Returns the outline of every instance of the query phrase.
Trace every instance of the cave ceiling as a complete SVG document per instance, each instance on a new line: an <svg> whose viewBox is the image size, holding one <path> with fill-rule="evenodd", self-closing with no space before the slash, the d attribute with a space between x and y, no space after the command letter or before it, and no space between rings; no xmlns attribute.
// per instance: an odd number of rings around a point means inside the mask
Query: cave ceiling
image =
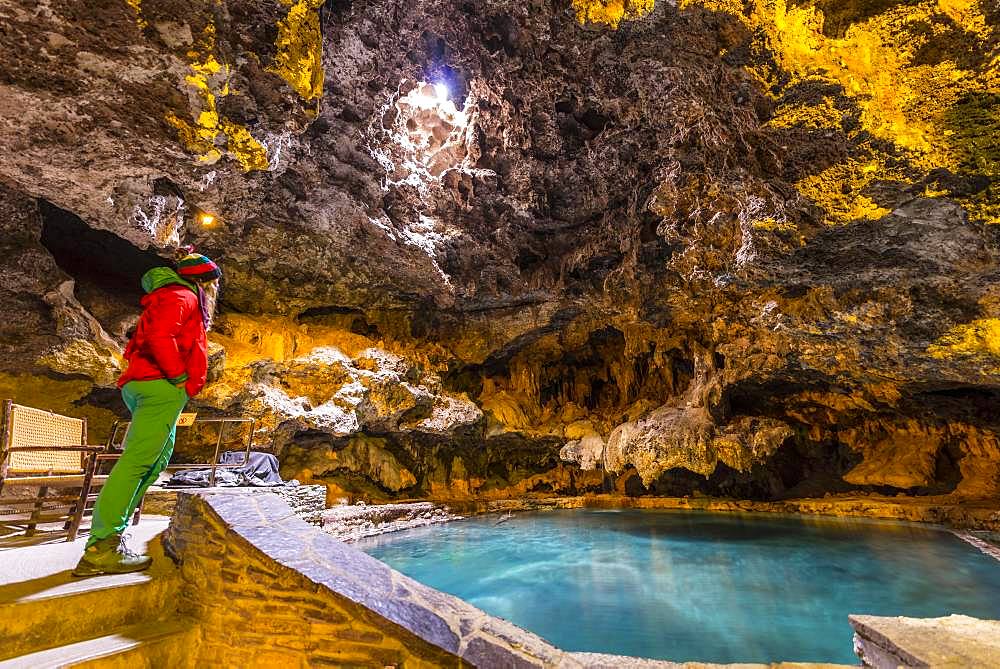
<svg viewBox="0 0 1000 669"><path fill-rule="evenodd" d="M217 259L224 269L223 317L214 338L218 374L201 400L206 409L256 412L299 471L349 470L392 493L416 484L425 492L492 481L488 462L456 460L448 449L478 438L521 453L546 486L566 483L565 466L634 470L646 487L677 467L708 477L721 466L747 473L790 445L836 454L846 482L914 489L943 483L943 453L962 474L958 490L974 495L1000 491L988 463L1000 458L996 419L987 408L1000 388L1000 7L985 0L559 0L518 2L313 0L0 0L0 189L4 219L2 389L25 389L100 417L109 412L113 374L136 299L137 271L184 242ZM304 438L323 441L310 456ZM506 483L530 490L508 471Z"/></svg>

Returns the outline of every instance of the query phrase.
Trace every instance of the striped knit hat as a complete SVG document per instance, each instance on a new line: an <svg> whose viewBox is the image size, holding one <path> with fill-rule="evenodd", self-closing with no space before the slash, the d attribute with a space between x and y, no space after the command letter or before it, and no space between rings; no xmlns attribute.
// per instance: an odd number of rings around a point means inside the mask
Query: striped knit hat
<svg viewBox="0 0 1000 669"><path fill-rule="evenodd" d="M177 272L181 277L198 281L207 281L220 278L222 273L217 264L207 257L201 254L195 253L193 247L187 246L183 250L188 252L177 259Z"/></svg>

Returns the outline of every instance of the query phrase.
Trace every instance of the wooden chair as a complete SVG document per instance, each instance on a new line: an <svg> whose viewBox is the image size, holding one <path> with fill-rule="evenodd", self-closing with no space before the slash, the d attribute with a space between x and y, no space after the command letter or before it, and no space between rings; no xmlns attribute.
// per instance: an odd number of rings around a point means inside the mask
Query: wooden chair
<svg viewBox="0 0 1000 669"><path fill-rule="evenodd" d="M38 524L63 521L68 542L75 539L88 504L96 498L92 491L103 484L107 477L96 475L98 460L108 459L105 446L87 445L87 418L74 418L16 404L9 400L3 400L3 426L0 438L0 526L16 529L24 529L27 535L34 534ZM17 487L38 487L37 496L9 496L9 489ZM65 494L49 495L49 488L68 489Z"/></svg>

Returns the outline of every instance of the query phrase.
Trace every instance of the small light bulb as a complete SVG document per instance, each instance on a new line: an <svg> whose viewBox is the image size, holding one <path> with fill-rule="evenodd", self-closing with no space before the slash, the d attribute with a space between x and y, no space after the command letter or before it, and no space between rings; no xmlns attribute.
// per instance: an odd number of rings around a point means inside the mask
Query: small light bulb
<svg viewBox="0 0 1000 669"><path fill-rule="evenodd" d="M210 226L214 222L215 218L212 214L202 213L200 216L200 221L203 226Z"/></svg>
<svg viewBox="0 0 1000 669"><path fill-rule="evenodd" d="M448 100L449 96L449 91L447 85L443 83L434 84L434 89L439 101L444 102Z"/></svg>

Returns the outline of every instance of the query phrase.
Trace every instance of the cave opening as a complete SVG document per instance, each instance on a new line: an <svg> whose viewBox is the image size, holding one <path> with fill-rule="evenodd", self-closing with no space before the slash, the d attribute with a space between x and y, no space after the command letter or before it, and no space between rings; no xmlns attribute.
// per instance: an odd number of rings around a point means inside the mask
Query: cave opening
<svg viewBox="0 0 1000 669"><path fill-rule="evenodd" d="M143 250L113 233L92 227L75 214L41 199L39 206L42 222L41 243L51 254L60 268L75 280L75 295L84 307L98 319L109 333L121 336L127 328L126 321L137 314L138 302L144 294L140 284L141 276L150 269L170 263L152 250Z"/></svg>
<svg viewBox="0 0 1000 669"><path fill-rule="evenodd" d="M893 494L898 490L884 487L854 485L843 480L842 476L860 461L861 455L842 444L819 442L789 438L768 458L743 472L722 462L707 476L682 468L673 468L664 472L648 486L647 494L680 497L697 495L766 501L775 501L805 497L821 497L829 493L833 494L860 491Z"/></svg>
<svg viewBox="0 0 1000 669"><path fill-rule="evenodd" d="M933 480L927 485L906 490L907 494L918 496L945 495L953 493L962 481L961 462L966 456L958 444L950 440L941 446L935 457Z"/></svg>

